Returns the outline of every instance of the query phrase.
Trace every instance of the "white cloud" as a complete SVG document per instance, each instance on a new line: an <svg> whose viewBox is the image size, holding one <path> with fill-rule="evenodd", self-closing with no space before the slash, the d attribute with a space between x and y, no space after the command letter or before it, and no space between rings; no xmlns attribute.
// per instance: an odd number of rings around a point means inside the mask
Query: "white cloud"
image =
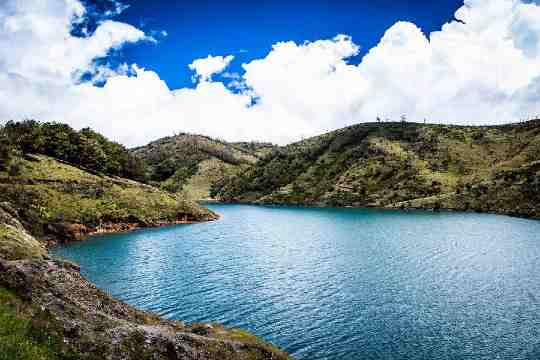
<svg viewBox="0 0 540 360"><path fill-rule="evenodd" d="M180 131L196 132L232 140L269 140L282 143L362 121L374 121L377 116L398 119L401 114L407 114L409 119L420 121L424 119L461 124L497 124L540 113L540 6L515 0L467 0L456 14L457 21L450 22L428 37L414 24L400 21L388 29L378 45L369 51L358 66L349 64L348 59L356 55L359 49L349 36L340 35L333 39L302 43L284 42L275 44L266 56L243 65L243 75L224 74L228 85L212 79L212 75L223 72L232 60L232 56L212 56L196 60L190 65L198 80L194 88L169 89L156 72L125 64L115 69L92 62L127 43L149 39L144 33L130 25L112 21L104 21L93 34L83 39L69 35L72 21L84 16L85 8L77 0L9 0L0 5L0 107L0 119L29 117L67 122L77 128L89 126L127 145L136 145ZM76 74L91 72L95 81L106 82L102 88L90 82L79 83Z"/></svg>
<svg viewBox="0 0 540 360"><path fill-rule="evenodd" d="M130 25L109 20L100 24L92 35L84 38L70 36L72 21L80 19L86 11L80 2L73 0L47 1L33 0L8 0L0 6L0 72L14 76L19 76L35 83L46 82L71 84L73 72L92 69L93 59L105 57L111 49L116 49L127 42L135 42L145 39L144 33Z"/></svg>
<svg viewBox="0 0 540 360"><path fill-rule="evenodd" d="M190 69L195 71L198 80L203 81L207 81L211 80L212 75L217 74L223 71L230 63L235 57L231 55L225 57L221 56L213 56L209 55L207 58L197 59L192 62L189 66Z"/></svg>
<svg viewBox="0 0 540 360"><path fill-rule="evenodd" d="M118 15L125 11L125 10L129 8L129 5L121 3L121 2L115 0L111 0L112 5L113 5L111 9L107 10L104 15L107 17L113 17Z"/></svg>

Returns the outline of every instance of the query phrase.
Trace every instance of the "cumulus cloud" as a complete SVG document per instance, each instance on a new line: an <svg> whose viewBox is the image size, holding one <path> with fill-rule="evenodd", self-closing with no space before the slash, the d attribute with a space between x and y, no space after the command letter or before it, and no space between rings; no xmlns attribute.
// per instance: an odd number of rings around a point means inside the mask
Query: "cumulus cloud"
<svg viewBox="0 0 540 360"><path fill-rule="evenodd" d="M192 62L189 66L190 69L195 71L197 78L196 77L195 82L198 80L203 81L207 81L211 80L212 75L217 74L223 71L230 63L235 57L231 55L225 57L221 56L213 56L209 55L207 58L197 59Z"/></svg>
<svg viewBox="0 0 540 360"><path fill-rule="evenodd" d="M95 59L105 57L109 51L118 48L127 42L136 42L146 38L143 32L130 25L110 20L102 22L91 36L85 37L77 37L69 35L73 23L85 15L85 9L80 2L73 0L50 1L30 0L8 0L0 6L0 71L4 76L13 77L19 77L32 82L36 85L43 82L71 85L74 72L84 70L91 70Z"/></svg>
<svg viewBox="0 0 540 360"><path fill-rule="evenodd" d="M115 0L111 0L112 6L111 8L105 11L104 15L108 17L112 17L120 14L126 10L129 6L129 5L121 3L121 2Z"/></svg>
<svg viewBox="0 0 540 360"><path fill-rule="evenodd" d="M358 65L350 64L349 59L357 55L360 47L347 35L339 35L332 39L301 43L283 42L275 44L266 56L243 64L241 74L224 73L225 83L213 80L212 76L225 71L234 56L211 56L193 61L189 66L195 73L196 84L191 88L171 89L155 72L128 63L116 68L94 62L126 43L148 40L148 36L134 26L109 20L102 22L94 33L82 38L70 35L71 25L86 14L84 6L77 0L8 0L0 6L0 117L4 119L34 118L67 122L77 128L89 126L127 145L136 145L180 131L196 132L232 140L267 140L282 143L359 122L374 121L376 117L397 119L405 113L409 119L461 124L497 124L540 113L540 5L513 0L468 0L455 14L456 20L445 24L440 31L425 35L414 23L398 22L387 30L377 46L371 49ZM92 73L91 81L82 82L79 76L84 73Z"/></svg>

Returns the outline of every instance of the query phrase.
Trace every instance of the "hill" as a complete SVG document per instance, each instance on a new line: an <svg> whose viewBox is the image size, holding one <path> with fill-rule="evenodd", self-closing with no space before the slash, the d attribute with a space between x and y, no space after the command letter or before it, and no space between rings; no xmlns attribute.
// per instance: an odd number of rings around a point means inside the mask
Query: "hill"
<svg viewBox="0 0 540 360"><path fill-rule="evenodd" d="M113 176L118 176L141 181L145 181L146 165L136 157L132 156L124 146L110 140L89 128L85 128L79 131L72 129L69 125L55 122L39 122L32 119L19 122L9 121L0 128L0 169L5 169L9 163L10 157L13 153L24 154L43 154L84 168L90 171Z"/></svg>
<svg viewBox="0 0 540 360"><path fill-rule="evenodd" d="M28 230L41 238L53 241L68 241L81 238L90 233L124 230L139 227L157 226L179 222L200 221L215 219L215 214L181 197L132 180L91 173L82 169L43 155L28 155L23 158L16 158L17 174L10 174L6 171L0 171L0 201L8 202L19 211L22 220Z"/></svg>
<svg viewBox="0 0 540 360"><path fill-rule="evenodd" d="M148 165L147 177L152 184L171 192L183 192L188 197L196 200L209 198L210 184L223 178L237 173L249 165L254 163L262 156L266 154L274 148L272 144L254 142L230 143L200 135L182 133L171 137L166 137L152 142L145 146L131 149L131 153Z"/></svg>
<svg viewBox="0 0 540 360"><path fill-rule="evenodd" d="M503 213L540 218L539 160L540 156L540 119L524 123L503 126L473 127L408 123L365 123L345 128L276 149L243 171L214 182L211 194L221 200L272 204L293 204L335 206L420 208L439 208Z"/></svg>

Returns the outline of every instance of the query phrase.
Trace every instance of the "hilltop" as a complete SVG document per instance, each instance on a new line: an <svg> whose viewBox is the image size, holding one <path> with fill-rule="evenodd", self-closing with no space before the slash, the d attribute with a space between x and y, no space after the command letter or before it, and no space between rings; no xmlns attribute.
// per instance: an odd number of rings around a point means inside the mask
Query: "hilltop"
<svg viewBox="0 0 540 360"><path fill-rule="evenodd" d="M272 204L291 204L335 206L448 209L501 213L540 218L540 163L540 119L519 124L477 127L408 123L368 123L355 125L276 149L243 171L215 182L212 187L212 195L223 201L230 201Z"/></svg>
<svg viewBox="0 0 540 360"><path fill-rule="evenodd" d="M129 151L148 166L147 178L150 183L171 192L182 192L189 198L197 200L209 198L209 191L211 183L218 181L225 177L233 175L239 172L255 162L275 148L272 144L251 142L230 143L201 135L182 133L174 136L162 138L143 146L132 149Z"/></svg>

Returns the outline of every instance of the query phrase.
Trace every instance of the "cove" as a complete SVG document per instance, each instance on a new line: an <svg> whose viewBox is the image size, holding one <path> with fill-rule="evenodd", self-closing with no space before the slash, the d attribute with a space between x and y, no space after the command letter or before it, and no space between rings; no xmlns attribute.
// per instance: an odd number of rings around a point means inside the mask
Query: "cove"
<svg viewBox="0 0 540 360"><path fill-rule="evenodd" d="M298 359L540 359L540 221L485 214L353 209L327 209L213 204L207 206L222 216L220 220L203 224L183 225L90 237L87 241L53 249L53 254L79 263L84 276L114 296L139 308L152 311L167 318L195 322L217 321L231 327L241 327L279 346Z"/></svg>

